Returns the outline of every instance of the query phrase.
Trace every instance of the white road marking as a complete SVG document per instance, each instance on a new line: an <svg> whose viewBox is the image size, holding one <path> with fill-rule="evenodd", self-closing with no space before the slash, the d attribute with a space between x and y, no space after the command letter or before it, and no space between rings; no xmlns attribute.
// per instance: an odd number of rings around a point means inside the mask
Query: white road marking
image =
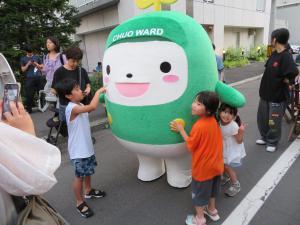
<svg viewBox="0 0 300 225"><path fill-rule="evenodd" d="M245 83L259 79L264 75L263 74L249 78L236 82L228 84L228 85L232 87L240 85Z"/></svg>
<svg viewBox="0 0 300 225"><path fill-rule="evenodd" d="M293 164L300 154L300 139L296 139L285 151L280 157L265 174L252 189L247 195L221 225L245 225L249 224L252 219L263 205L274 189L288 170Z"/></svg>

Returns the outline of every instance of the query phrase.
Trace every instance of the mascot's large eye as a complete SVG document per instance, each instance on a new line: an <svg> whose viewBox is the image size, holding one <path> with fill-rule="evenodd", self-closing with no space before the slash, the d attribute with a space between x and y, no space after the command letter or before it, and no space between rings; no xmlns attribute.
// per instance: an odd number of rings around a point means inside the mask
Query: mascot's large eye
<svg viewBox="0 0 300 225"><path fill-rule="evenodd" d="M170 72L171 68L171 64L168 62L164 62L160 64L160 69L163 73L167 73Z"/></svg>
<svg viewBox="0 0 300 225"><path fill-rule="evenodd" d="M106 71L107 75L109 75L111 71L110 65L107 65L106 67Z"/></svg>

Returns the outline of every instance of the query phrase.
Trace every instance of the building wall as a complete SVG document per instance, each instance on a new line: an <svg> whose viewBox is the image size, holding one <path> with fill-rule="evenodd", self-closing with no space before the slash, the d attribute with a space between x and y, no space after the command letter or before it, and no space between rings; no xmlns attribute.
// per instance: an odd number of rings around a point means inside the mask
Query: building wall
<svg viewBox="0 0 300 225"><path fill-rule="evenodd" d="M286 21L286 23L290 32L290 38L289 42L292 44L295 44L300 45L300 31L299 27L300 15L300 0L299 2L298 0L299 4L294 4L281 7L277 7L277 11L276 16L277 19Z"/></svg>
<svg viewBox="0 0 300 225"><path fill-rule="evenodd" d="M193 1L193 9L194 7L193 15L195 20L202 24L209 24L213 25L212 40L215 43L218 53L222 53L223 49L230 46L237 47L237 33L240 33L240 42L239 46L248 49L254 45L263 44L267 44L268 42L271 7L272 0L253 0L249 1L245 0L215 0L213 5L200 0L198 1ZM248 35L248 29L255 29L254 35ZM177 3L173 5L179 4Z"/></svg>
<svg viewBox="0 0 300 225"><path fill-rule="evenodd" d="M103 55L104 55L106 40L111 30L112 29L106 29L108 30L104 30L87 34L82 35L80 36L81 44L80 42L80 47L83 51L84 55L82 62L82 63L84 67L87 71L92 72L95 68L97 64L97 62L101 61L102 62Z"/></svg>
<svg viewBox="0 0 300 225"><path fill-rule="evenodd" d="M204 24L208 32L210 37L216 46L217 52L222 53L223 49L230 46L241 47L247 49L254 45L268 43L270 17L271 11L271 4L272 0L214 0L212 4L202 0L178 0L176 3L166 8L188 14L193 17L200 24ZM153 11L153 7L143 10L137 8L134 0L120 0L118 5L96 12L90 14L82 17L82 24L77 30L77 34L79 38L85 41L84 43L87 54L85 62L90 71L95 66L97 61L103 57L103 50L99 50L100 46L104 46L105 39L112 28L125 21L139 14L145 13ZM254 35L249 35L249 29L255 29ZM237 32L240 36L238 43L237 39ZM98 47L94 47L96 44Z"/></svg>
<svg viewBox="0 0 300 225"><path fill-rule="evenodd" d="M288 28L288 21L284 19L275 19L274 24L274 29L283 28Z"/></svg>
<svg viewBox="0 0 300 225"><path fill-rule="evenodd" d="M246 50L249 50L250 48L255 46L255 39L256 31L253 29L240 28L232 27L225 27L224 34L224 47L225 49L231 47L237 48L240 47Z"/></svg>
<svg viewBox="0 0 300 225"><path fill-rule="evenodd" d="M300 4L300 0L277 0L276 6L277 5L279 7L284 6L296 4Z"/></svg>
<svg viewBox="0 0 300 225"><path fill-rule="evenodd" d="M117 7L113 7L100 11L102 12L95 12L91 14L85 16L81 18L81 23L80 27L77 28L76 33L78 35L80 35L98 31L101 30L113 27L118 25L119 23L118 9Z"/></svg>

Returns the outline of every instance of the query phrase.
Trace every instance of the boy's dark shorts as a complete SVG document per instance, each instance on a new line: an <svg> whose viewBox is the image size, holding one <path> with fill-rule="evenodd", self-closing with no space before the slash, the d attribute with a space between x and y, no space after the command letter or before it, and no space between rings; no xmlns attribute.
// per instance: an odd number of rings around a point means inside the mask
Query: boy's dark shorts
<svg viewBox="0 0 300 225"><path fill-rule="evenodd" d="M204 206L208 205L209 201L210 198L215 197L218 195L220 188L220 186L221 176L217 176L209 180L203 181L197 181L193 179L192 182L191 186L192 190L192 201L195 206Z"/></svg>
<svg viewBox="0 0 300 225"><path fill-rule="evenodd" d="M95 167L97 166L97 162L94 154L90 157L86 158L73 159L71 160L73 167L74 165L75 171L75 176L78 177L84 177L89 176L95 173Z"/></svg>

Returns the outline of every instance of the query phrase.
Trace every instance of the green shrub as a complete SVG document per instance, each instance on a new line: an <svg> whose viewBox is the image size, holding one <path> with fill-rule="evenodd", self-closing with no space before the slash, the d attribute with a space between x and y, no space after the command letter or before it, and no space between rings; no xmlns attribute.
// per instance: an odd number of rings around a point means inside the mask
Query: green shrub
<svg viewBox="0 0 300 225"><path fill-rule="evenodd" d="M235 61L240 60L244 58L242 51L243 51L242 48L233 48L231 47L226 50L225 56L225 60L228 61Z"/></svg>
<svg viewBox="0 0 300 225"><path fill-rule="evenodd" d="M227 68L231 68L240 67L249 63L248 59L244 56L242 48L228 48L226 51L225 56L224 67Z"/></svg>
<svg viewBox="0 0 300 225"><path fill-rule="evenodd" d="M101 72L97 72L95 73L94 73L89 77L91 82L91 92L93 96L97 90L101 87L103 86L103 79L102 74Z"/></svg>
<svg viewBox="0 0 300 225"><path fill-rule="evenodd" d="M265 61L267 58L267 46L263 45L255 47L251 47L249 52L248 53L247 57L249 60L258 61Z"/></svg>

